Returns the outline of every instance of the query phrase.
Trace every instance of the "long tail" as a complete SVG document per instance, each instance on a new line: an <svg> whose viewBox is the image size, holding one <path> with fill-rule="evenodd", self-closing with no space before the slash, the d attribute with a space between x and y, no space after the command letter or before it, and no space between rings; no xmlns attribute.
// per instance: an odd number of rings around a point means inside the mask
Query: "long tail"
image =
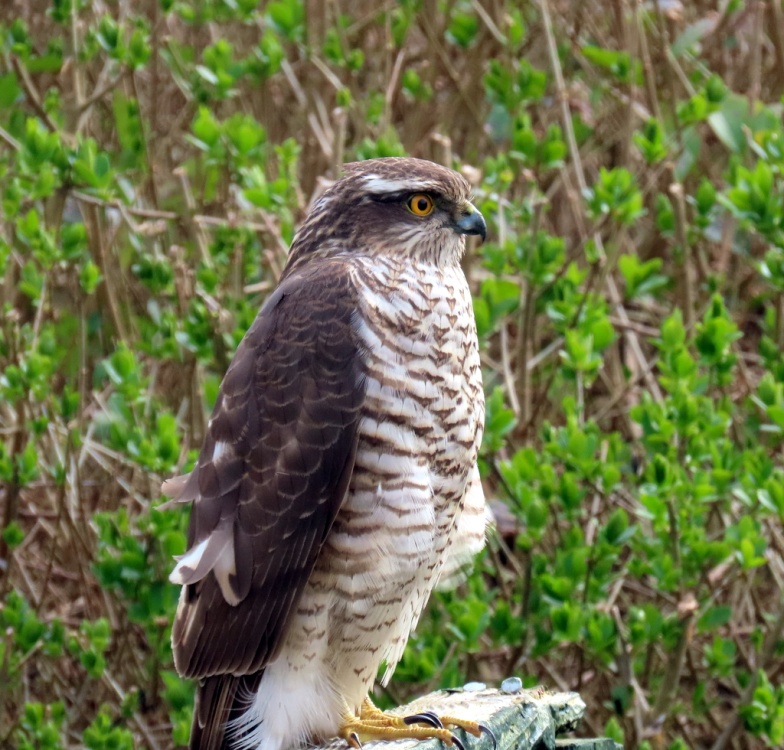
<svg viewBox="0 0 784 750"><path fill-rule="evenodd" d="M189 746L190 750L232 750L230 739L238 739L233 737L227 737L227 724L244 712L248 704L248 696L254 693L258 688L262 673L244 676L221 675L207 678L200 682L197 693Z"/></svg>

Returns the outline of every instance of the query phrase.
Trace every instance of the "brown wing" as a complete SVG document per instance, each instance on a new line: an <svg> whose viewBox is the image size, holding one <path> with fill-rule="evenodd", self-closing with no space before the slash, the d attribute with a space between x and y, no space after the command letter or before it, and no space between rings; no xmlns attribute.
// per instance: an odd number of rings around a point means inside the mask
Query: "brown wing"
<svg viewBox="0 0 784 750"><path fill-rule="evenodd" d="M172 573L172 581L185 585L171 636L176 666L183 676L202 678L221 674L246 675L258 672L273 658L285 634L289 616L301 593L345 495L354 465L360 408L364 400L364 364L352 324L357 299L346 268L331 260L287 277L268 300L238 348L221 388L196 469L188 476L174 480L163 489L178 502L193 502L188 550Z"/></svg>

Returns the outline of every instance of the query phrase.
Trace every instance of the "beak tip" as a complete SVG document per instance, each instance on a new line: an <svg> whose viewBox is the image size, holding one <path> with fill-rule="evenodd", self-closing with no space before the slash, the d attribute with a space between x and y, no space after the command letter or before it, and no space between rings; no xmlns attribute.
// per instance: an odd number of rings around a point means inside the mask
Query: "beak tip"
<svg viewBox="0 0 784 750"><path fill-rule="evenodd" d="M481 241L484 242L487 235L487 227L484 218L479 210L470 205L469 211L454 223L456 231L465 235L473 235L481 237Z"/></svg>

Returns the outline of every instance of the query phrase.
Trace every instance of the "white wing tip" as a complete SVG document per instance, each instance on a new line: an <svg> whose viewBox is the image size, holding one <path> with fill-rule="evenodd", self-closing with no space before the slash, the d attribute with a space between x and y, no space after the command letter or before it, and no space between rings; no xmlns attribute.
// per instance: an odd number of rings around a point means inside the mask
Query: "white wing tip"
<svg viewBox="0 0 784 750"><path fill-rule="evenodd" d="M210 540L209 536L201 542L187 551L184 555L175 558L178 562L169 577L170 582L180 585L186 585L195 582L194 575L197 569Z"/></svg>
<svg viewBox="0 0 784 750"><path fill-rule="evenodd" d="M170 583L183 586L195 583L203 579L212 570L224 598L230 605L236 606L241 600L231 583L232 577L236 575L236 566L233 541L229 529L219 528L180 557L176 557L177 563L169 577Z"/></svg>

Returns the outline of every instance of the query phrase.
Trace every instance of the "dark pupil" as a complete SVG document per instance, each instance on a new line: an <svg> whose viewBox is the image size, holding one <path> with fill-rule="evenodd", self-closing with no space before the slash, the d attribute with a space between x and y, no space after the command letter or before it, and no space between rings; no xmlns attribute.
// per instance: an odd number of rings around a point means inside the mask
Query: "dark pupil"
<svg viewBox="0 0 784 750"><path fill-rule="evenodd" d="M417 208L420 212L424 212L428 209L429 205L427 198L419 198L417 201Z"/></svg>

